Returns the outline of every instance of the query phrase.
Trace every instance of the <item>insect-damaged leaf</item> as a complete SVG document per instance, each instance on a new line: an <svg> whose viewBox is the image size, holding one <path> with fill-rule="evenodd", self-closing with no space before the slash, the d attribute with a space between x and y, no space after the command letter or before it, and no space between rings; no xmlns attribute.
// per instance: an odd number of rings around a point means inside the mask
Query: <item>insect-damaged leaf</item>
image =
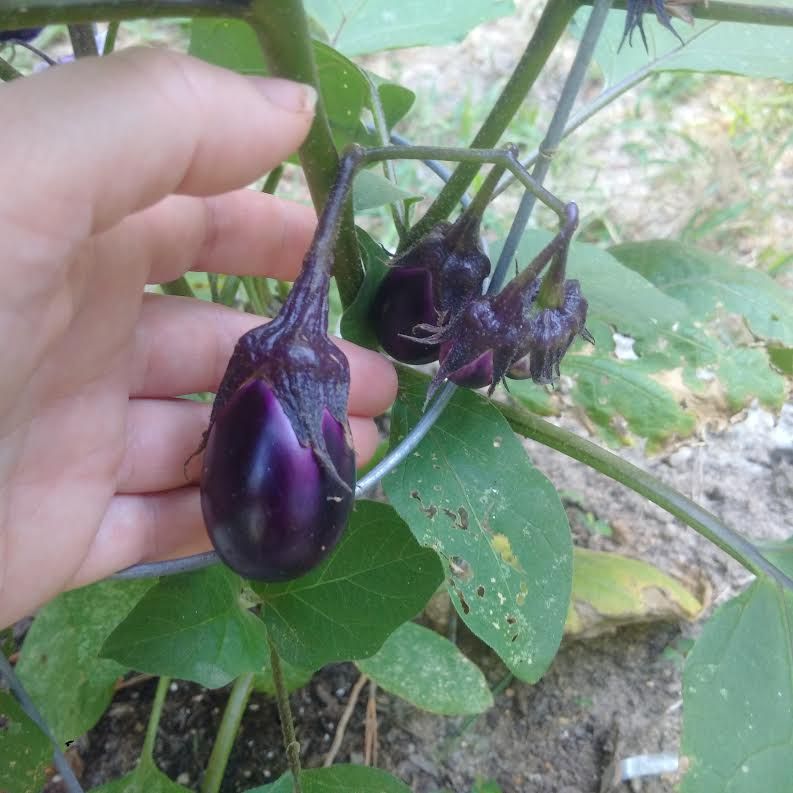
<svg viewBox="0 0 793 793"><path fill-rule="evenodd" d="M447 581L453 603L470 629L491 646L518 677L529 682L539 679L558 650L569 600L572 574L572 546L567 518L553 486L530 462L523 447L495 406L472 392L459 391L415 452L384 481L387 496L422 544L432 548L445 560ZM420 417L427 380L405 369L401 372L399 396L393 411L392 444L402 438Z"/></svg>

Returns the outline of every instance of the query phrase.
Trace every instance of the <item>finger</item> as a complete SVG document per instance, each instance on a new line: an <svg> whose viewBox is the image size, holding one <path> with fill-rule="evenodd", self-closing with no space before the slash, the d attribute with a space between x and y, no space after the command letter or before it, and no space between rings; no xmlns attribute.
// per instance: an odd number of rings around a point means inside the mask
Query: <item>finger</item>
<svg viewBox="0 0 793 793"><path fill-rule="evenodd" d="M313 119L314 89L281 79L249 78L164 49L132 49L104 58L85 59L0 86L0 127L3 131L3 156L14 172L2 173L2 184L15 184L15 190L0 192L0 217L5 209L16 218L32 216L51 239L70 237L78 241L111 226L130 213L145 208L169 194L213 195L246 185L282 161L300 145ZM40 212L44 193L48 211Z"/></svg>
<svg viewBox="0 0 793 793"><path fill-rule="evenodd" d="M300 271L303 258L310 244L317 223L314 208L248 189L244 189L213 197L169 196L153 206L126 219L122 225L107 233L107 244L114 248L116 261L130 247L116 244L119 235L139 241L136 249L130 250L130 256L138 256L141 248L148 263L149 283L160 283L176 279L189 270L245 275L257 275L292 281Z"/></svg>
<svg viewBox="0 0 793 793"><path fill-rule="evenodd" d="M140 399L130 401L128 416L126 449L117 477L117 492L125 494L141 494L161 492L181 488L188 484L198 484L201 468L201 455L192 459L187 469L188 481L185 480L184 462L195 452L208 425L212 405L189 400L154 400ZM364 465L373 455L378 443L377 429L372 419L350 416L350 423L357 466Z"/></svg>
<svg viewBox="0 0 793 793"><path fill-rule="evenodd" d="M211 546L201 512L199 488L193 485L174 490L146 495L122 494L113 498L84 561L68 585L73 588L85 585L135 564L181 557L210 550ZM373 452L376 445L376 430L370 420L362 445Z"/></svg>
<svg viewBox="0 0 793 793"><path fill-rule="evenodd" d="M176 297L147 294L144 300L133 352L131 394L136 397L172 397L190 393L216 390L239 336L262 323L261 318L208 302ZM396 397L397 380L394 368L382 355L342 340L334 340L350 362L351 384L349 403L350 413L359 416L375 416L385 411Z"/></svg>

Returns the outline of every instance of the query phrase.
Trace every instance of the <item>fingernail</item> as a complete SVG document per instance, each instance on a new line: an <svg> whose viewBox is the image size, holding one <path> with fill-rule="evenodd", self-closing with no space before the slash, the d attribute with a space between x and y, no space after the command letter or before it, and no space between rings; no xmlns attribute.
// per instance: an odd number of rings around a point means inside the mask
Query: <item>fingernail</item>
<svg viewBox="0 0 793 793"><path fill-rule="evenodd" d="M318 94L312 86L280 78L270 78L252 77L251 79L256 89L272 103L291 112L313 114Z"/></svg>

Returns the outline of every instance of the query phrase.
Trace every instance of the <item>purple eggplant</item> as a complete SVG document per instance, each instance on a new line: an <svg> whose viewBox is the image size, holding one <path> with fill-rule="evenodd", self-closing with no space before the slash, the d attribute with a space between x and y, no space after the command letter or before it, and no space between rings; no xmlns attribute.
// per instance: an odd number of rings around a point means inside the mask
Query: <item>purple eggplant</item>
<svg viewBox="0 0 793 793"><path fill-rule="evenodd" d="M0 42L6 42L19 41L30 42L41 32L42 28L25 28L27 29L6 30L0 31Z"/></svg>
<svg viewBox="0 0 793 793"><path fill-rule="evenodd" d="M453 320L439 328L419 327L430 335L415 339L419 343L440 344L440 366L430 385L427 397L428 401L444 381L449 380L459 385L472 388L489 387L490 394L504 377L531 377L536 383L550 383L559 377L559 364L577 334L593 342L585 326L588 305L581 293L578 281L564 279L569 243L578 222L578 211L575 204L568 204L566 222L554 239L539 253L528 267L511 281L499 294L473 298ZM551 268L542 280L540 274L550 261Z"/></svg>
<svg viewBox="0 0 793 793"><path fill-rule="evenodd" d="M243 577L266 581L287 580L306 573L328 556L345 528L354 499L355 467L347 414L350 375L347 359L327 336L328 288L335 239L354 164L343 159L338 180L329 198L301 272L278 315L273 320L246 333L238 341L216 395L210 419L200 449L206 446L201 479L201 504L207 531L220 558Z"/></svg>
<svg viewBox="0 0 793 793"><path fill-rule="evenodd" d="M440 345L422 343L411 338L422 333L421 328L430 328L453 321L471 300L482 294L484 282L490 272L491 264L480 244L480 230L482 215L503 172L503 167L494 166L476 197L454 224L440 222L410 248L390 262L388 272L379 285L372 308L372 323L382 348L395 359L404 363L421 364L438 360Z"/></svg>

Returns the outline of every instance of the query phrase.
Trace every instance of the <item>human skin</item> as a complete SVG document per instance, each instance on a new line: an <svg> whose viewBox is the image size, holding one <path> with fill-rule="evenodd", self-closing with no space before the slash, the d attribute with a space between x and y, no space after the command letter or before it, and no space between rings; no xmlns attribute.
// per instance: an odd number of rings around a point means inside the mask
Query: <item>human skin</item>
<svg viewBox="0 0 793 793"><path fill-rule="evenodd" d="M296 150L312 124L314 95L311 89L283 80L243 77L185 56L160 50L127 50L106 58L83 60L0 86L0 339L0 627L14 622L64 590L88 584L132 564L200 552L210 547L201 514L197 482L201 457L191 462L186 483L182 463L196 449L209 418L209 406L177 396L216 389L237 338L262 320L203 300L144 293L144 285L167 282L190 270L292 279L297 274L316 222L313 209L244 188ZM372 417L384 411L396 396L394 367L376 353L339 341L351 367L350 422L359 465L372 456L378 437Z"/></svg>

